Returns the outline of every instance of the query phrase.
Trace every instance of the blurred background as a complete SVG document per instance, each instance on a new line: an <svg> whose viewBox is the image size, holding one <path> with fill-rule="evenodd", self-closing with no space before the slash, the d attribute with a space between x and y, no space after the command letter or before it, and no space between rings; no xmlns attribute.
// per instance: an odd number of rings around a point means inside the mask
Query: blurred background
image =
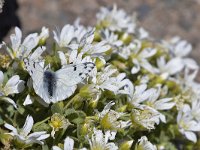
<svg viewBox="0 0 200 150"><path fill-rule="evenodd" d="M192 44L194 49L192 53L192 57L196 59L200 64L200 16L199 18L200 10L200 0L31 0L5 0L4 12L0 14L0 35L5 41L9 41L9 34L13 32L13 30L8 30L13 26L21 26L24 36L30 33L35 31L39 32L42 26L45 26L51 29L55 29L57 27L62 28L62 26L69 23L73 23L76 18L79 17L81 18L81 23L85 25L94 25L96 20L95 15L99 10L101 6L112 7L114 3L117 4L118 8L122 8L129 14L137 13L139 22L141 26L145 28L150 34L150 35L156 39L164 39L172 37L177 35L187 40ZM8 35L6 31L9 31Z"/></svg>

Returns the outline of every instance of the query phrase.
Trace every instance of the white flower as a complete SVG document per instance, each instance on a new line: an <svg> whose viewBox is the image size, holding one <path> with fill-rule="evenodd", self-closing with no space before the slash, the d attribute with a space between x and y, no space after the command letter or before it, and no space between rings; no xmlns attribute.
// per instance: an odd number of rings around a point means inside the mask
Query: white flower
<svg viewBox="0 0 200 150"><path fill-rule="evenodd" d="M95 63L94 62L90 56L83 56L83 53L78 53L78 50L74 50L68 53L65 53L61 51L58 51L59 59L60 57L62 67L66 66L64 65L73 64L78 64L86 62L91 62Z"/></svg>
<svg viewBox="0 0 200 150"><path fill-rule="evenodd" d="M192 45L186 41L185 40L181 40L181 38L177 36L175 37L173 37L169 42L168 48L169 47L171 52L177 57L179 56L180 57L184 57L188 55L189 55L189 54L192 50Z"/></svg>
<svg viewBox="0 0 200 150"><path fill-rule="evenodd" d="M115 138L116 132L106 131L104 135L103 132L100 130L98 130L94 129L91 139L88 139L90 147L90 150L97 150L95 149L102 150L118 150L118 146L114 143L113 142L109 142L109 140L114 140Z"/></svg>
<svg viewBox="0 0 200 150"><path fill-rule="evenodd" d="M199 97L194 97L196 96L192 97L191 98L191 108L189 104L184 104L182 108L182 112L183 110L186 116L186 114L189 116L195 120L195 121L200 122L200 101Z"/></svg>
<svg viewBox="0 0 200 150"><path fill-rule="evenodd" d="M115 4L112 9L113 10L109 10L108 8L103 7L101 8L99 13L97 13L98 24L102 25L103 27L107 27L109 30L114 31L125 31L129 33L134 33L134 32L136 25L133 18L129 17L125 12L125 11L121 9L117 10L117 6Z"/></svg>
<svg viewBox="0 0 200 150"><path fill-rule="evenodd" d="M55 133L61 129L67 129L70 124L70 123L65 117L58 113L54 113L51 117L51 119L49 123L49 124L52 128L51 136L55 139Z"/></svg>
<svg viewBox="0 0 200 150"><path fill-rule="evenodd" d="M109 80L110 76L111 76L118 71L117 70L117 69L112 68L112 66L110 65L108 66L104 68L103 68L101 72L97 72L96 76L92 78L94 79L92 80L94 84L99 86L99 88L101 84L102 84L107 80Z"/></svg>
<svg viewBox="0 0 200 150"><path fill-rule="evenodd" d="M4 75L2 71L0 71L0 96L7 96L13 94L19 93L23 91L24 89L24 81L19 79L21 78L17 75L12 76L7 82L5 85L3 84L4 80Z"/></svg>
<svg viewBox="0 0 200 150"><path fill-rule="evenodd" d="M149 37L149 33L143 28L141 26L138 30L138 35L139 39L145 39Z"/></svg>
<svg viewBox="0 0 200 150"><path fill-rule="evenodd" d="M172 102L172 98L165 98L159 99L159 97L161 93L161 89L160 87L157 89L153 89L153 88L149 90L149 94L148 98L144 101L145 104L155 109L156 110L168 110L172 108L175 104L175 102ZM160 114L160 118L162 122L166 123L166 119L164 115L161 112Z"/></svg>
<svg viewBox="0 0 200 150"><path fill-rule="evenodd" d="M154 145L150 142L148 140L146 136L142 136L138 141L139 143L136 145L135 150L157 150L156 146Z"/></svg>
<svg viewBox="0 0 200 150"><path fill-rule="evenodd" d="M127 91L123 89L126 87L125 86L129 85L129 83L132 82L128 79L125 79L126 75L125 73L121 73L115 77L111 77L107 80L102 83L99 87L102 89L106 89L113 92L115 94L130 94L125 92Z"/></svg>
<svg viewBox="0 0 200 150"><path fill-rule="evenodd" d="M54 38L57 43L60 47L68 47L73 49L78 47L77 46L75 43L75 45L71 44L70 46L70 43L74 37L74 31L75 33L74 29L75 31L74 27L68 24L69 25L65 25L62 29L60 33L58 31L56 34L56 31L53 31L54 35Z"/></svg>
<svg viewBox="0 0 200 150"><path fill-rule="evenodd" d="M147 86L146 84L142 84L140 85L134 87L136 88L132 87L130 89L130 97L129 95L128 100L132 105L137 106L142 102L146 100L148 100L146 99L150 96L151 92L151 89L148 89L147 91Z"/></svg>
<svg viewBox="0 0 200 150"><path fill-rule="evenodd" d="M66 47L72 49L72 50L77 49L78 49L78 47L83 45L87 43L91 43L93 41L94 35L94 29L86 29L82 26L77 26L77 27L67 24L62 28L61 32L59 32L53 31L54 35L54 38L57 43L60 47Z"/></svg>
<svg viewBox="0 0 200 150"><path fill-rule="evenodd" d="M17 106L15 102L15 101L8 97L6 96L22 92L24 89L24 81L19 79L19 76L17 75L12 76L7 82L7 83L4 84L4 75L2 71L0 71L0 99L4 100L10 103L16 108L17 108Z"/></svg>
<svg viewBox="0 0 200 150"><path fill-rule="evenodd" d="M121 73L116 76L113 75L117 72L117 69L112 68L112 66L110 65L104 68L103 68L101 72L97 72L97 73L93 78L92 80L94 85L97 89L106 90L112 91L114 94L129 94L129 91L127 91L127 85L128 87L131 83L131 81L130 80L125 78L126 76L126 74L125 73Z"/></svg>
<svg viewBox="0 0 200 150"><path fill-rule="evenodd" d="M12 59L16 58L21 59L28 56L33 49L37 46L39 41L38 34L36 33L29 34L24 40L22 43L22 34L21 30L17 27L15 27L15 34L13 34L10 36L11 44L12 44L11 48L7 47L7 50Z"/></svg>
<svg viewBox="0 0 200 150"><path fill-rule="evenodd" d="M34 123L32 116L30 116L28 115L26 119L25 123L22 129L20 130L17 129L11 125L6 123L4 126L8 129L12 131L12 132L6 134L9 134L14 137L21 142L25 143L26 144L38 143L39 144L44 144L43 140L49 137L50 135L45 133L47 132L45 131L36 132L29 134L30 133Z"/></svg>
<svg viewBox="0 0 200 150"><path fill-rule="evenodd" d="M148 93L149 92L148 98L145 101L147 104L148 105L158 110L167 110L172 108L175 104L174 102L171 102L172 98L165 98L159 99L159 97L161 93L161 89L159 86L157 89L153 88L149 89Z"/></svg>
<svg viewBox="0 0 200 150"><path fill-rule="evenodd" d="M180 37L176 36L177 37L173 37L169 42L165 41L163 41L164 45L169 48L170 53L172 56L173 57L178 57L182 60L184 64L187 68L194 69L194 70L199 68L195 60L194 60L190 58L186 58L192 50L192 45L185 40L182 40Z"/></svg>
<svg viewBox="0 0 200 150"><path fill-rule="evenodd" d="M134 48L135 45L131 43L127 46L125 45L126 46L121 46L121 48L117 51L118 55L127 60L129 57L131 53L131 49L135 49Z"/></svg>
<svg viewBox="0 0 200 150"><path fill-rule="evenodd" d="M64 141L64 149L63 150L73 150L74 148L74 140L72 138L68 137L66 137ZM52 150L62 150L61 148L57 146L53 146Z"/></svg>
<svg viewBox="0 0 200 150"><path fill-rule="evenodd" d="M73 29L74 33L73 41L70 41L69 37L64 34L66 37L66 39L64 39L64 38L59 40L57 36L55 35L54 37L58 44L61 45L60 47L66 47L72 49L72 51L65 53L61 51L59 51L59 55L62 64L66 64L67 61L75 63L71 60L75 60L75 59L80 61L82 59L89 59L86 57L93 58L98 58L105 62L104 55L105 57L105 52L109 50L111 47L110 45L106 44L106 41L96 42L98 43L92 43L94 38L94 30L85 31L83 36L81 32L80 35L77 33L77 35L75 33L77 32L79 32L79 27L76 31L76 29ZM63 46L62 45L62 39L64 44L65 43L67 44ZM66 43L66 41L68 38L68 40ZM61 35L63 31L64 32L63 30L61 33ZM81 38L79 37L82 36ZM66 34L68 34L67 32Z"/></svg>
<svg viewBox="0 0 200 150"><path fill-rule="evenodd" d="M43 41L45 41L49 36L49 29L45 27L42 27L42 30L39 36L39 39Z"/></svg>
<svg viewBox="0 0 200 150"><path fill-rule="evenodd" d="M110 108L115 104L115 103L111 101L111 102L108 103L104 108L102 112L98 113L98 117L100 118L101 126L105 129L114 130L119 129L126 128L131 125L131 124L130 120L126 121L118 120L121 116L125 115L125 113L115 111Z"/></svg>
<svg viewBox="0 0 200 150"><path fill-rule="evenodd" d="M199 83L195 81L195 79L198 73L198 70L193 70L191 73L191 69L190 71L187 67L184 71L184 78L179 80L183 93L190 91L189 94L193 96L195 96L196 94L197 98L199 94L200 96L200 85Z"/></svg>
<svg viewBox="0 0 200 150"><path fill-rule="evenodd" d="M141 67L142 67L148 71L152 73L154 73L155 68L149 63L148 58L149 58L155 55L157 51L156 49L149 48L145 48L145 50L144 48L141 52L140 49L137 49L137 50L133 52L132 61L133 65L134 65L132 69L131 68L131 73L134 74L138 73L140 71Z"/></svg>
<svg viewBox="0 0 200 150"><path fill-rule="evenodd" d="M183 108L183 110L181 110L178 112L177 121L179 127L179 131L184 135L185 135L188 140L195 142L197 141L197 138L194 132L200 131L200 122L197 122L197 121L193 119L192 114L188 113L187 108L188 110L188 106L186 104Z"/></svg>
<svg viewBox="0 0 200 150"><path fill-rule="evenodd" d="M109 50L111 47L112 46L108 45L106 41L102 41L94 44L85 44L81 50L81 53L88 55L92 57L96 57L94 58L99 57L97 58L101 57L101 59L103 59L103 55L105 55L105 52Z"/></svg>
<svg viewBox="0 0 200 150"><path fill-rule="evenodd" d="M184 63L183 63L182 59L181 59L178 57L177 57L170 59L167 63L164 57L163 55L162 58L161 56L158 60L157 58L157 62L158 70L154 73L156 73L160 74L162 78L167 79L169 76L174 75L180 72L181 72L184 67ZM175 66L177 67L174 67Z"/></svg>
<svg viewBox="0 0 200 150"><path fill-rule="evenodd" d="M155 129L155 124L159 125L158 124L160 123L159 118L160 120L160 113L154 109L148 106L144 105L140 105L137 109L133 109L131 114L132 118L131 116L133 126L138 126L139 124L139 126L149 130L154 129Z"/></svg>
<svg viewBox="0 0 200 150"><path fill-rule="evenodd" d="M137 52L141 49L141 41L137 40L135 40L128 45L122 45L118 51L117 52L118 55L127 60L131 54L133 54Z"/></svg>
<svg viewBox="0 0 200 150"><path fill-rule="evenodd" d="M113 32L108 30L109 29L104 29L106 30L102 30L101 33L101 37L104 42L105 40L107 44L111 45L114 49L117 48L123 44L124 43L120 40L118 40L118 35Z"/></svg>
<svg viewBox="0 0 200 150"><path fill-rule="evenodd" d="M152 108L150 109L154 109L154 111L160 114L161 115L159 115L162 122L166 122L165 116L157 111L158 110L168 110L172 108L175 104L175 102L171 102L172 98L165 98L159 99L159 97L161 94L161 89L159 86L157 89L153 88L147 90L147 86L146 84L142 84L140 85L135 87L135 91L133 91L133 87L132 89L131 87L132 93L128 98L129 102L134 106L137 107L141 107L141 104L144 104L150 107ZM129 92L131 93L131 91Z"/></svg>
<svg viewBox="0 0 200 150"><path fill-rule="evenodd" d="M175 97L176 102L176 106L178 110L182 109L183 105L184 107L184 102L189 102L190 105L191 103L193 108L194 106L194 103L196 103L195 105L197 105L196 107L198 107L198 101L200 93L200 85L199 83L195 81L195 77L197 76L198 70L191 70L187 68L184 71L184 76L179 75L176 81L179 85L181 92L178 96ZM197 108L194 110L199 109ZM191 108L189 107L188 107L189 109ZM195 114L197 115L198 114L194 113Z"/></svg>
<svg viewBox="0 0 200 150"><path fill-rule="evenodd" d="M36 62L37 61L42 61L42 56L41 58L42 53L46 50L46 47L44 46L40 47L37 48L37 50L36 48L34 52L30 54L28 58L30 58L28 59Z"/></svg>

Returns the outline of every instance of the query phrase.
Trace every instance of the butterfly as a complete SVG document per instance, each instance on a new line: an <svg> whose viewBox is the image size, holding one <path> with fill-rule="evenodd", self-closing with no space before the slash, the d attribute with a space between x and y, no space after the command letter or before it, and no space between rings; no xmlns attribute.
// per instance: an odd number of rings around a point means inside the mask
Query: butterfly
<svg viewBox="0 0 200 150"><path fill-rule="evenodd" d="M50 70L46 67L45 68L41 66L38 62L30 61L28 59L24 59L24 61L26 69L29 73L32 78L33 82L33 87L35 91L35 93L41 97L47 104L52 103L50 102L55 103L59 101L61 101L71 96L75 91L77 87L77 84L83 81L95 67L95 64L91 62L87 62L79 64L73 64L67 65L60 69L55 72L54 72Z"/></svg>

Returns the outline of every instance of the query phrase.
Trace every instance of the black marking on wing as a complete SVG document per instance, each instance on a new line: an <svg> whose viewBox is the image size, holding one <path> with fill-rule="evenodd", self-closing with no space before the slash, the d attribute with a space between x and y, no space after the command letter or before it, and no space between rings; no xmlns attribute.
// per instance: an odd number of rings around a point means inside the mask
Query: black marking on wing
<svg viewBox="0 0 200 150"><path fill-rule="evenodd" d="M94 69L95 65L94 63L90 62L87 62L83 63L85 71L84 69L83 72L79 73L79 75L82 79L83 80L88 76L90 72Z"/></svg>
<svg viewBox="0 0 200 150"><path fill-rule="evenodd" d="M50 98L53 97L55 89L56 89L56 80L55 73L54 73L50 71L45 71L44 74L43 81L45 86L48 91L49 96Z"/></svg>
<svg viewBox="0 0 200 150"><path fill-rule="evenodd" d="M76 71L77 68L75 64L73 67L74 67L74 71Z"/></svg>
<svg viewBox="0 0 200 150"><path fill-rule="evenodd" d="M95 66L96 65L92 62L84 62L86 63L82 63L84 64L86 68L84 69L91 68L93 69Z"/></svg>
<svg viewBox="0 0 200 150"><path fill-rule="evenodd" d="M33 70L31 68L32 66L35 70L35 62L30 63L28 59L25 58L23 61L24 61L26 70L28 71L31 76L33 74Z"/></svg>

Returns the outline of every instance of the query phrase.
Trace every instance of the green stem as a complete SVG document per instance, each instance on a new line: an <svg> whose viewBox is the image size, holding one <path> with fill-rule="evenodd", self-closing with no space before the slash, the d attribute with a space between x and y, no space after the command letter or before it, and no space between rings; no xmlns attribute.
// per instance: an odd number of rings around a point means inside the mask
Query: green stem
<svg viewBox="0 0 200 150"><path fill-rule="evenodd" d="M72 99L68 101L68 102L64 108L65 109L66 109L71 105L74 100L73 97Z"/></svg>
<svg viewBox="0 0 200 150"><path fill-rule="evenodd" d="M34 126L35 127L36 127L41 124L45 122L51 118L49 117L47 117L47 118L41 121L36 123Z"/></svg>
<svg viewBox="0 0 200 150"><path fill-rule="evenodd" d="M62 132L58 135L59 136L54 139L56 140L55 143L58 143L64 134L67 128L63 129Z"/></svg>

